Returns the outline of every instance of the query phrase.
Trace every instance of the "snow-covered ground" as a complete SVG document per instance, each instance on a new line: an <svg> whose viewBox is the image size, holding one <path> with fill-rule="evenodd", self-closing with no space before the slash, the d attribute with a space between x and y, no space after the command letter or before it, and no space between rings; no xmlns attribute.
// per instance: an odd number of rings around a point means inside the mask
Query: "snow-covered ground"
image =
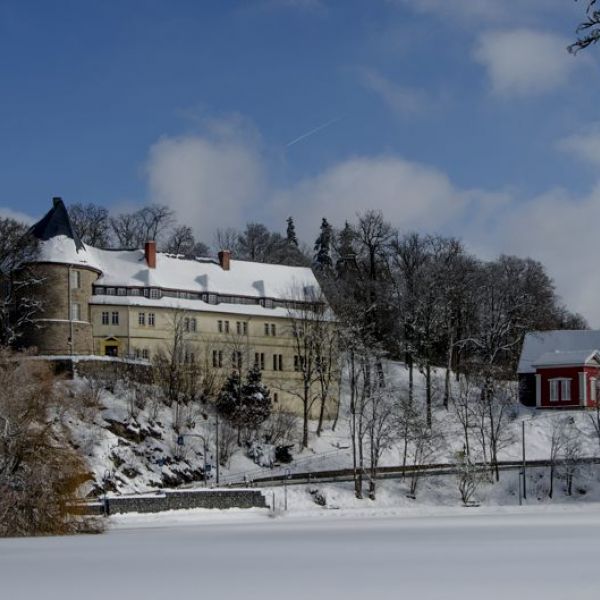
<svg viewBox="0 0 600 600"><path fill-rule="evenodd" d="M98 485L102 485L104 477L110 475L110 488L119 493L145 492L160 487L173 487L180 484L205 485L199 481L204 463L204 438L208 444L207 462L214 464L214 417L204 418L210 410L202 406L188 408L184 422L190 422L183 448L176 445L177 436L173 429L174 409L148 400L143 407L136 406L122 389L112 394L104 391L101 398L102 410L70 415L70 424L76 443L85 453ZM221 483L236 482L282 473L289 468L292 473L314 470L349 468L352 464L346 415L343 406L336 432L327 424L321 437L311 434L310 447L300 452L295 448L293 463L273 469L258 466L240 450L235 453L228 466L221 469ZM521 424L525 423L527 459L549 459L553 422L566 416L559 412L538 411L516 405L509 427L511 441L500 452L500 460L521 459ZM444 440L430 462L453 462L455 453L462 445L459 426L453 413L441 408L441 393L445 371L437 368L434 373L434 419L438 428L444 435ZM600 451L587 412L571 411L567 415L573 418L580 435L582 456L596 456ZM400 394L405 393L408 376L405 366L400 363L388 363L386 377ZM380 465L397 465L402 463L402 444L398 443L383 454ZM417 397L424 395L423 377L415 372L415 389ZM86 385L81 380L71 384L74 388ZM313 433L317 424L311 423ZM347 392L343 397L343 405L347 398Z"/></svg>
<svg viewBox="0 0 600 600"><path fill-rule="evenodd" d="M600 573L597 568L597 547L600 534L600 504L567 509L558 508L440 509L424 518L418 514L362 517L353 512L341 511L269 519L262 511L233 511L231 522L223 523L221 514L203 510L178 514L176 520L128 517L105 535L30 539L0 540L0 577L2 598L68 600L82 597L91 600L110 598L147 599L216 597L228 599L284 598L288 600L318 598L351 600L361 598L419 598L425 600L536 598L553 600L597 598L600 587Z"/></svg>

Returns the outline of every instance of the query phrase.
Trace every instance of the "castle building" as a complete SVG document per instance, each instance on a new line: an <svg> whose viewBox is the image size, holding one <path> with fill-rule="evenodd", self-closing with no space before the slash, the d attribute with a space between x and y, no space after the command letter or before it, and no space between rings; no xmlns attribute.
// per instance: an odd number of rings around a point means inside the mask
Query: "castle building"
<svg viewBox="0 0 600 600"><path fill-rule="evenodd" d="M228 373L235 369L243 373L255 363L262 369L264 382L271 388L273 400L283 407L297 412L301 410L302 359L297 350L296 316L321 302L319 285L311 269L235 260L227 249L219 252L218 258L188 258L157 252L155 241L148 241L143 249L109 250L86 246L74 230L67 209L60 198L54 198L52 208L30 231L40 242L39 258L30 267L42 282L39 289L42 308L24 338L26 345L36 347L40 355L61 356L97 355L150 362L160 352L169 352L177 341L183 340L181 360L185 362L201 361L205 367ZM339 389L339 373L332 382L327 411L330 415L337 405Z"/></svg>

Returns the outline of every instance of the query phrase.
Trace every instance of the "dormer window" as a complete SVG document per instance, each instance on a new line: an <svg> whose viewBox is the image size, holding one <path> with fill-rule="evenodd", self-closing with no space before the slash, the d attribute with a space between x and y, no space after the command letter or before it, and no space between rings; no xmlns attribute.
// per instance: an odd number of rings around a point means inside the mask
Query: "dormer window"
<svg viewBox="0 0 600 600"><path fill-rule="evenodd" d="M153 299L158 299L161 297L160 294L160 290L156 288L151 288L150 291L150 298Z"/></svg>

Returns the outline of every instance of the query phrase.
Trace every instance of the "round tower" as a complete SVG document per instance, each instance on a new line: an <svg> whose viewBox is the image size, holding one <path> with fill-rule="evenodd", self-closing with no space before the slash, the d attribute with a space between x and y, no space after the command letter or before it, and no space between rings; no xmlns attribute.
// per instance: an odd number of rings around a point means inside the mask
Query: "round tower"
<svg viewBox="0 0 600 600"><path fill-rule="evenodd" d="M39 256L35 262L27 266L28 271L39 282L32 286L34 296L41 304L33 320L27 327L21 340L21 345L36 348L41 355L82 355L93 354L93 338L89 302L92 295L92 285L102 272L93 262L93 248L86 248L73 228L67 211L61 198L54 198L53 206L43 219L32 227L31 232L40 242Z"/></svg>

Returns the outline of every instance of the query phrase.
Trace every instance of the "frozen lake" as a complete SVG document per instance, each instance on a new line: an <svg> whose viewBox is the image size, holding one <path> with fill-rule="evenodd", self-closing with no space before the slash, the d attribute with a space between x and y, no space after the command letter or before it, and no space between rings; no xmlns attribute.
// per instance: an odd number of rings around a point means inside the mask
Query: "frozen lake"
<svg viewBox="0 0 600 600"><path fill-rule="evenodd" d="M546 600L599 598L598 549L600 545L600 508L593 506L582 510L488 514L458 512L456 516L403 517L353 517L347 514L269 519L259 515L229 523L159 524L113 530L104 535L61 538L0 540L0 597L17 600L41 599L52 600L126 598L162 599L186 597L232 599L279 598L284 599L337 598L418 598L425 600L539 598Z"/></svg>

